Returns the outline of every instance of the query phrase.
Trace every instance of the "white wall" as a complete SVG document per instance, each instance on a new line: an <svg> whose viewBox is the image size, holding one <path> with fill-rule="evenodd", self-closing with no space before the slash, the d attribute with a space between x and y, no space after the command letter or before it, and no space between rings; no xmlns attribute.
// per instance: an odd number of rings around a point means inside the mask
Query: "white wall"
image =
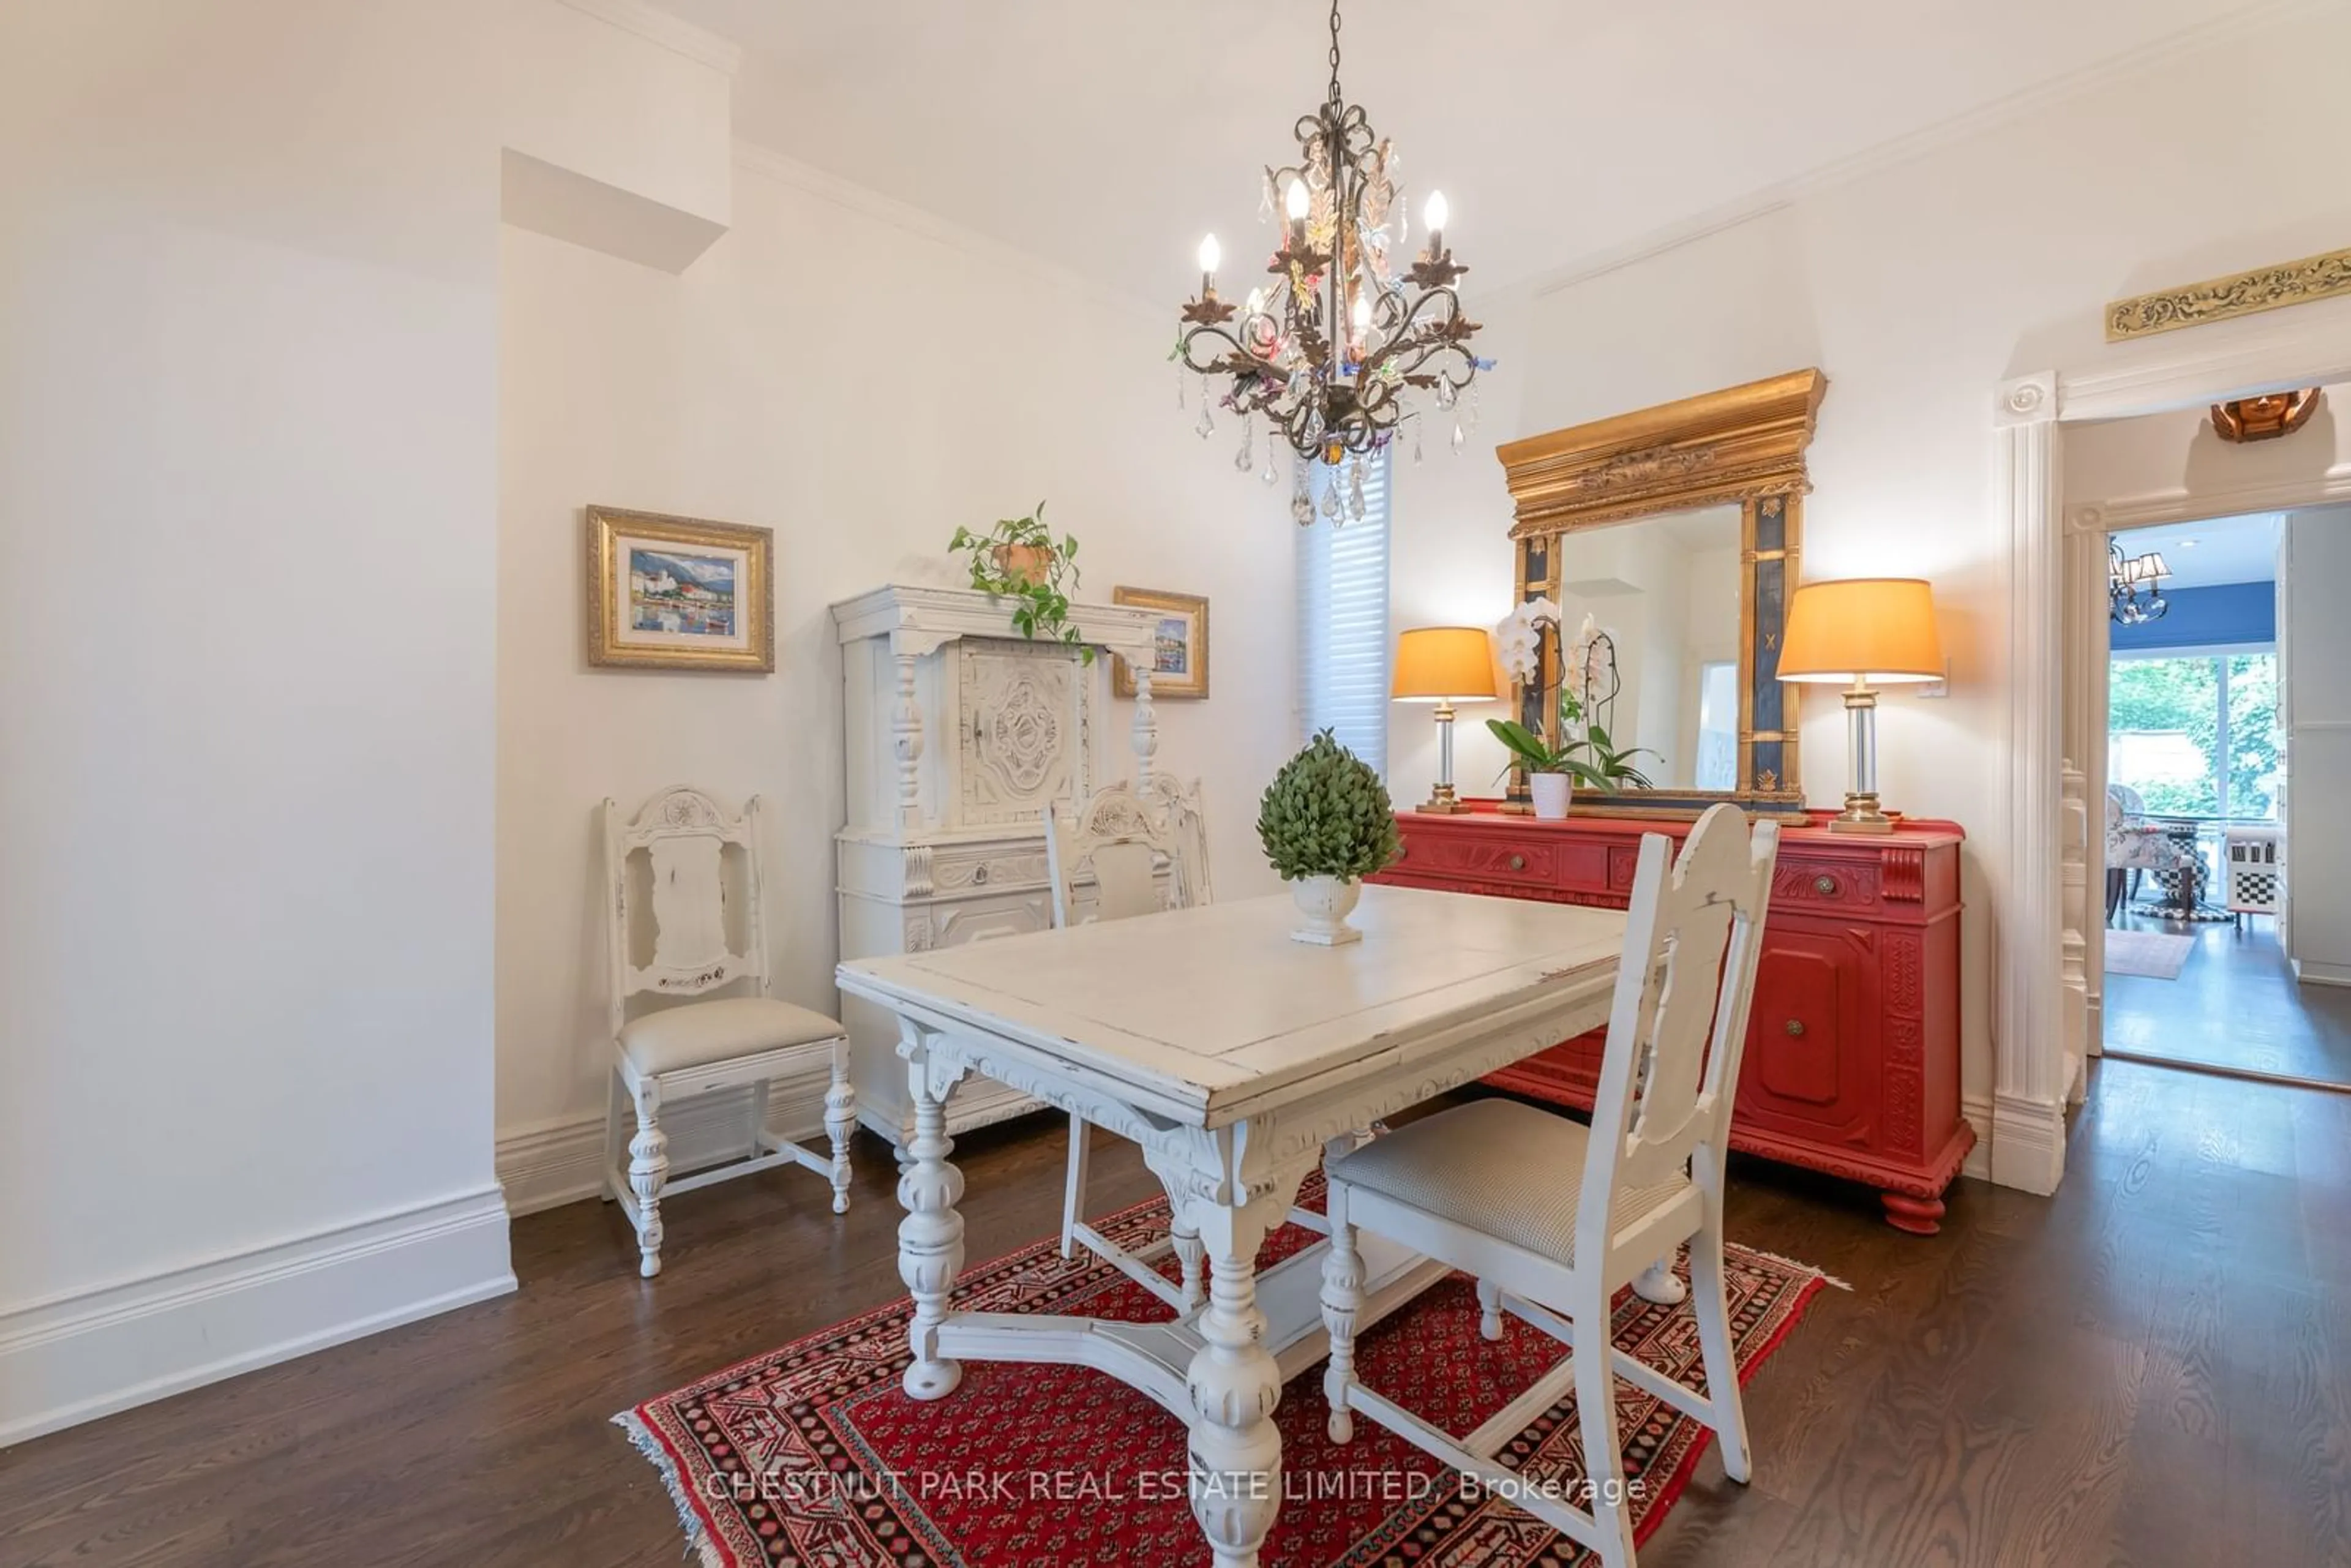
<svg viewBox="0 0 2351 1568"><path fill-rule="evenodd" d="M2351 794L2351 620L2341 608L2351 595L2351 508L2338 507L2294 511L2287 517L2281 578L2283 695L2287 727L2286 858L2291 915L2288 952L2298 976L2304 980L2351 986L2351 828L2341 805Z"/></svg>
<svg viewBox="0 0 2351 1568"><path fill-rule="evenodd" d="M952 531L1048 503L1047 520L1081 540L1082 597L1105 600L1117 583L1201 593L1212 600L1211 698L1159 702L1162 768L1205 777L1217 887L1228 898L1275 889L1254 841L1257 794L1291 747L1291 544L1286 497L1233 470L1238 427L1228 418L1205 444L1176 403L1167 313L1113 298L909 210L758 154L737 169L732 232L676 278L509 227L501 250L498 868L498 1120L503 1138L537 1146L601 1124L607 1050L593 809L608 793L631 808L660 785L690 780L734 800L758 791L770 806L766 869L778 994L823 1010L836 1006L832 835L844 812L839 656L827 606L886 580L953 580L944 549ZM584 665L579 585L582 506L594 502L771 527L777 534L778 673L764 678L598 671ZM1128 705L1117 704L1107 755L1123 775Z"/></svg>
<svg viewBox="0 0 2351 1568"><path fill-rule="evenodd" d="M92 0L0 13L0 526L18 582L0 623L0 818L10 824L0 892L0 1008L8 1084L1 1106L0 1349L0 1442L511 1286L504 1211L492 1176L498 152L549 101L593 96L609 116L725 124L725 77L547 0L320 6L294 0ZM707 203L707 177L649 182L653 199ZM568 157L564 122L530 138L542 157Z"/></svg>
<svg viewBox="0 0 2351 1568"><path fill-rule="evenodd" d="M1398 583L1417 585L1407 623L1441 598L1450 619L1492 622L1507 607L1511 576L1508 502L1492 444L1813 364L1830 378L1812 461L1802 564L1807 576L1920 575L1935 581L1942 636L1956 670L1949 701L1891 695L1880 715L1880 772L1886 800L1910 813L1958 820L1971 835L1965 880L1965 1090L1979 1118L1991 1087L1991 965L2007 796L2009 548L1993 519L1992 389L2008 376L2098 360L2136 363L2133 348L2102 349L2101 305L2111 298L2340 246L2351 211L2340 180L2341 132L2267 144L2258 155L2212 127L2257 123L2283 104L2326 102L2351 37L2351 16L2314 12L2121 78L2013 120L1798 192L1745 221L1598 275L1478 302L1500 364L1488 387L1483 459L1430 483L1404 469L1396 511ZM1812 701L1804 712L1805 784L1814 801L1834 801L1846 758L1834 703ZM1489 777L1494 768L1464 746L1463 779Z"/></svg>

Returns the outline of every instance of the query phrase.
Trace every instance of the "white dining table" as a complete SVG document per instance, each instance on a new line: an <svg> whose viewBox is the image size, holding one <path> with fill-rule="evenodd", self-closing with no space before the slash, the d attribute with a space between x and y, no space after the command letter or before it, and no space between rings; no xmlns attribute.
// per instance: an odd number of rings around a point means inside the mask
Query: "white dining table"
<svg viewBox="0 0 2351 1568"><path fill-rule="evenodd" d="M1363 940L1332 947L1290 940L1300 916L1286 894L1257 898L840 965L840 988L895 1014L915 1113L901 1177L900 1270L913 1301L904 1392L921 1401L951 1396L966 1359L1084 1364L1141 1390L1188 1427L1190 1503L1219 1568L1255 1564L1281 1499L1280 1437L1271 1418L1284 1381L1326 1354L1321 1301L1327 1240L1257 1273L1259 1245L1288 1216L1301 1182L1327 1153L1351 1150L1376 1120L1605 1022L1626 921L1618 911L1386 886L1366 886L1353 918ZM964 1261L961 1174L950 1162L944 1108L959 1082L977 1071L1134 1140L1167 1192L1175 1227L1206 1260L1206 1300L1172 1322L1144 1324L1082 1317L952 1311L950 1298ZM1365 1235L1345 1300L1363 1300L1358 1323L1376 1321L1443 1277L1444 1267Z"/></svg>

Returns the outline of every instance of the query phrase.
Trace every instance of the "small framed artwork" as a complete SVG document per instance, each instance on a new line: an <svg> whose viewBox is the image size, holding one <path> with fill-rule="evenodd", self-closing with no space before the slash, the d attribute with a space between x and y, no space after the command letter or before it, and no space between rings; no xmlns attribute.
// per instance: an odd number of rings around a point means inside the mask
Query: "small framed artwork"
<svg viewBox="0 0 2351 1568"><path fill-rule="evenodd" d="M591 666L770 673L774 670L772 536L770 529L593 506L587 507L587 654Z"/></svg>
<svg viewBox="0 0 2351 1568"><path fill-rule="evenodd" d="M1206 597L1117 586L1112 594L1114 604L1152 609L1160 612L1155 637L1156 653L1151 679L1154 698L1206 698L1209 694L1209 602ZM1113 688L1117 697L1131 698L1136 694L1133 674L1124 658L1113 657Z"/></svg>

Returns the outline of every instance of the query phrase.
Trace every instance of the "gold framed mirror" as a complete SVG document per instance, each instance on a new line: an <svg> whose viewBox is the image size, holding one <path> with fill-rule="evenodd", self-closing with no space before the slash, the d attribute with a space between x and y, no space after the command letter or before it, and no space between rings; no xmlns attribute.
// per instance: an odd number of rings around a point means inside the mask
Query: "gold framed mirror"
<svg viewBox="0 0 2351 1568"><path fill-rule="evenodd" d="M1579 814L1690 818L1719 800L1735 800L1757 815L1802 817L1796 690L1776 680L1778 657L1801 553L1802 497L1810 489L1804 458L1828 382L1816 367L1511 443L1497 449L1513 501L1518 603L1545 598L1561 607L1559 635L1543 639L1534 678L1514 681L1510 702L1520 722L1557 746L1562 652L1588 614L1609 640L1611 740L1619 751L1638 748L1654 760L1653 788L1574 791ZM1524 771L1513 768L1504 810L1531 810Z"/></svg>

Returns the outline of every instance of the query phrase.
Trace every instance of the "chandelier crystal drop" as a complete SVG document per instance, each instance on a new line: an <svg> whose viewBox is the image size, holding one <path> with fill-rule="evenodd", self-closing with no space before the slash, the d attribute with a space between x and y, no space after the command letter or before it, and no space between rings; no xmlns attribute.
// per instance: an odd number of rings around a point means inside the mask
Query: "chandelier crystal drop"
<svg viewBox="0 0 2351 1568"><path fill-rule="evenodd" d="M1346 103L1340 82L1340 7L1332 0L1327 99L1296 122L1297 162L1263 171L1259 220L1281 214L1281 237L1266 267L1270 282L1251 289L1238 306L1219 297L1215 277L1223 251L1212 234L1199 246L1200 291L1184 306L1173 360L1202 379L1202 435L1211 428L1210 403L1249 416L1259 413L1301 460L1359 470L1325 491L1326 515L1359 514L1360 461L1387 447L1405 421L1421 417L1415 401L1424 393L1448 414L1480 371L1493 367L1468 347L1479 326L1462 311L1456 284L1468 269L1453 261L1443 235L1450 214L1441 192L1427 196L1425 243L1400 272L1395 258L1406 254L1407 223L1395 147L1374 131L1361 106ZM1343 483L1352 497L1344 507L1328 504ZM1450 444L1458 453L1464 441L1456 421Z"/></svg>

